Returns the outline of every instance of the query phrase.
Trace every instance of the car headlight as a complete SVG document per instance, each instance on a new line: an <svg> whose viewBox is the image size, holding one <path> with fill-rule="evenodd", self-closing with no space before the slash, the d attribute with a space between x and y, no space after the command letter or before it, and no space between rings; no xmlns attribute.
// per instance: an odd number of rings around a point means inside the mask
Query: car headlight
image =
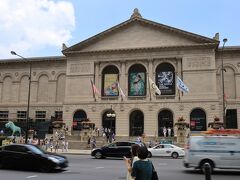
<svg viewBox="0 0 240 180"><path fill-rule="evenodd" d="M49 157L47 158L55 163L59 163L60 161L57 159L53 157Z"/></svg>

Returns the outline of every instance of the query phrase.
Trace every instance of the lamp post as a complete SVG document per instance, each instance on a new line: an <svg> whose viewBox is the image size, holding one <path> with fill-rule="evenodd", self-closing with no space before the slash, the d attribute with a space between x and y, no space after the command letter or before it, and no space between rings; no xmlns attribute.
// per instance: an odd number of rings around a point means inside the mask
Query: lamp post
<svg viewBox="0 0 240 180"><path fill-rule="evenodd" d="M31 86L31 79L32 69L32 65L31 61L30 61L24 57L18 54L14 51L11 51L11 54L17 56L21 58L25 61L29 62L29 79L28 94L27 108L26 121L26 130L25 139L25 143L26 145L28 141L28 137L29 123L29 110L30 102Z"/></svg>
<svg viewBox="0 0 240 180"><path fill-rule="evenodd" d="M225 94L224 79L224 73L223 58L223 53L225 45L226 41L227 43L227 38L224 38L223 40L223 44L221 54L221 64L222 80L222 93L223 109L223 118L224 128L226 128L226 115L225 110L226 112L225 101Z"/></svg>
<svg viewBox="0 0 240 180"><path fill-rule="evenodd" d="M111 108L106 115L110 120L110 128L112 132L112 121L116 116L115 112L113 110L111 105Z"/></svg>

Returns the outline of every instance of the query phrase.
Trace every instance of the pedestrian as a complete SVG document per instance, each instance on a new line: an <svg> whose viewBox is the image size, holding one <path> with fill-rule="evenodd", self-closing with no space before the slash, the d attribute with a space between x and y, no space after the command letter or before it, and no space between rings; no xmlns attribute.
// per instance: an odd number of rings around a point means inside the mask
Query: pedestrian
<svg viewBox="0 0 240 180"><path fill-rule="evenodd" d="M168 137L171 137L171 128L169 126L167 130L168 134Z"/></svg>
<svg viewBox="0 0 240 180"><path fill-rule="evenodd" d="M65 139L65 151L68 152L69 144L68 140Z"/></svg>
<svg viewBox="0 0 240 180"><path fill-rule="evenodd" d="M90 148L91 137L89 136L88 135L87 147Z"/></svg>
<svg viewBox="0 0 240 180"><path fill-rule="evenodd" d="M163 128L163 134L165 138L166 136L167 130L165 126Z"/></svg>
<svg viewBox="0 0 240 180"><path fill-rule="evenodd" d="M137 155L139 159L139 160L134 162L133 165L131 175L134 179L135 180L151 180L152 176L153 167L152 162L147 159L148 155L148 150L146 146L140 146L137 150Z"/></svg>
<svg viewBox="0 0 240 180"><path fill-rule="evenodd" d="M141 137L139 135L136 140L136 141L139 145L142 141L141 142Z"/></svg>
<svg viewBox="0 0 240 180"><path fill-rule="evenodd" d="M93 136L91 140L91 147L92 149L96 148L96 140L94 136Z"/></svg>
<svg viewBox="0 0 240 180"><path fill-rule="evenodd" d="M59 141L57 140L56 139L54 147L55 149L55 153L57 153L59 148Z"/></svg>
<svg viewBox="0 0 240 180"><path fill-rule="evenodd" d="M133 144L131 147L131 158L129 159L125 157L124 156L125 162L125 164L127 168L127 180L135 180L131 177L132 167L134 163L135 162L140 159L138 158L137 154L137 151L139 147L139 145L137 144Z"/></svg>

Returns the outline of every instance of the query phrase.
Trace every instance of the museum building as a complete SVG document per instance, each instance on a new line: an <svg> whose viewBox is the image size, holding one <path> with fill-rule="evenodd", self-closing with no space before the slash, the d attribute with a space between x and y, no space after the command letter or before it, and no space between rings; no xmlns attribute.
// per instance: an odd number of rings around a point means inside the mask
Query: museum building
<svg viewBox="0 0 240 180"><path fill-rule="evenodd" d="M129 19L113 27L70 47L63 46L62 52L64 56L4 59L0 60L0 121L12 120L25 123L27 115L29 75L29 67L31 63L31 76L29 117L32 121L43 122L55 117L62 119L73 131L78 130L79 122L89 119L99 128L103 127L113 129L117 136L138 136L144 132L149 136L161 136L163 126L174 129L174 124L182 117L189 125L191 131L203 131L209 129L208 124L213 121L215 117L219 117L222 123L225 109L225 128L240 129L240 46L227 46L219 47L220 42L218 33L212 38L206 37L152 21L143 18L136 8ZM184 93L178 89L176 81L178 76L190 90ZM153 91L152 80L161 91L160 95Z"/></svg>

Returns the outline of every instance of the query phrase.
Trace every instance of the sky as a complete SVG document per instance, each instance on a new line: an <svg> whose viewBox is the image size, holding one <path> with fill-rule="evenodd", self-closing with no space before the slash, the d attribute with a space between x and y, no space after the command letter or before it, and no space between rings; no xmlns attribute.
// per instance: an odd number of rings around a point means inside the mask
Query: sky
<svg viewBox="0 0 240 180"><path fill-rule="evenodd" d="M228 38L227 46L240 46L240 13L239 9L240 5L240 0L0 0L0 59L18 58L10 54L12 50L26 58L35 57L62 56L62 43L64 43L69 47L93 36L125 21L128 20L133 12L134 8L138 9L143 18L180 29L211 38L214 37L215 33L220 33L220 47L222 44L222 38Z"/></svg>

